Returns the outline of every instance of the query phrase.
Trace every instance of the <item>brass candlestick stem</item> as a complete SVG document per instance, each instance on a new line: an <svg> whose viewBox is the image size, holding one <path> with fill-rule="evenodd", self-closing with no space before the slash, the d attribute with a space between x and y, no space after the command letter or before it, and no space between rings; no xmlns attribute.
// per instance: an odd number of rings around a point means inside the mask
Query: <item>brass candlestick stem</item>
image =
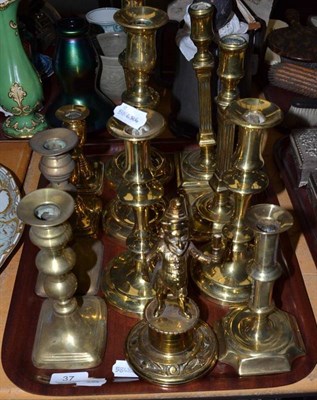
<svg viewBox="0 0 317 400"><path fill-rule="evenodd" d="M143 279L143 271L146 255L154 244L155 236L149 227L149 207L161 200L163 193L162 184L153 177L148 167L147 155L144 151L144 143L160 134L165 127L164 118L157 112L148 110L147 121L144 126L137 130L123 124L113 117L108 121L108 130L116 137L132 143L128 146L127 161L127 167L122 180L117 190L118 200L134 212L134 226L126 241L128 250L113 259L108 265L103 284L103 291L108 302L123 312L135 316L141 316L147 303L153 296L153 291L149 283Z"/></svg>
<svg viewBox="0 0 317 400"><path fill-rule="evenodd" d="M159 101L159 94L152 88L148 86L149 75L155 66L156 60L156 41L155 43L156 32L159 28L168 22L167 14L163 11L152 7L128 7L117 11L114 16L115 21L123 27L127 34L127 44L124 63L128 70L129 76L134 75L131 83L127 85L127 89L122 95L122 101L138 108L155 108Z"/></svg>
<svg viewBox="0 0 317 400"><path fill-rule="evenodd" d="M280 234L292 226L293 220L289 212L276 205L260 204L250 208L247 213L245 223L254 231L255 241L255 251L250 267L250 276L252 280L252 292L248 305L234 309L217 324L218 338L220 342L220 360L233 366L240 375L254 375L278 373L290 371L293 360L298 357L305 354L305 348L295 318L289 314L276 308L272 296L274 284L281 274L281 268L277 260L278 239Z"/></svg>
<svg viewBox="0 0 317 400"><path fill-rule="evenodd" d="M216 167L209 183L212 191L201 196L197 199L193 205L193 235L196 240L210 240L211 234L221 232L223 226L230 221L233 211L233 202L229 192L223 182L222 177L225 171L231 167L234 146L235 130L235 126L227 121L225 117L225 110L239 95L237 87L244 73L244 57L247 46L247 42L242 36L236 35L229 35L219 40L219 64L217 72L220 82L220 91L216 99L217 105L217 114L218 126L216 156Z"/></svg>
<svg viewBox="0 0 317 400"><path fill-rule="evenodd" d="M172 385L187 382L201 376L213 367L217 359L217 342L214 334L208 325L199 319L199 310L196 304L187 295L187 264L188 256L192 256L206 262L210 259L197 250L189 238L189 223L185 208L181 198L176 198L171 201L162 221L163 237L155 246L148 255L146 260L149 265L154 259L155 263L161 262L161 268L156 270L152 277L157 297L149 303L145 310L144 319L132 328L126 341L126 352L129 363L138 375L152 382L167 385ZM150 274L147 269L148 279Z"/></svg>
<svg viewBox="0 0 317 400"><path fill-rule="evenodd" d="M30 226L30 240L41 249L36 257L36 266L45 276L44 287L48 298L43 302L38 322L32 354L32 362L37 368L54 369L77 369L94 367L101 363L105 349L106 335L106 309L103 299L91 296L82 297L80 305L73 296L76 290L77 282L75 275L71 271L75 261L75 253L67 244L71 238L72 234L70 225L67 221L73 213L74 207L74 202L71 196L63 191L50 188L36 190L24 197L18 205L17 212L20 219Z"/></svg>
<svg viewBox="0 0 317 400"><path fill-rule="evenodd" d="M97 205L92 194L91 199L79 194L77 188L69 181L75 167L75 163L71 155L71 151L76 148L79 139L75 132L66 128L54 128L39 132L32 137L29 142L32 149L42 156L40 162L39 168L45 178L50 182L49 187L65 191L71 194L75 201L75 211L72 216L71 221L75 238L73 249L76 253L77 259L74 269L78 282L77 294L96 294L99 289L99 282L101 273L103 257L103 243L95 238L99 228L100 215L102 207L101 201L99 198L99 213L94 213L89 204ZM43 274L39 273L35 290L39 296L46 296L43 284L44 278Z"/></svg>
<svg viewBox="0 0 317 400"><path fill-rule="evenodd" d="M226 243L226 247L222 262L215 263L208 266L193 266L192 270L193 278L200 289L209 296L221 302L238 303L248 301L251 288L251 283L247 274L246 267L249 257L249 243L252 238L252 232L249 227L245 227L244 217L252 196L264 190L268 184L268 177L262 169L264 164L261 152L261 146L264 130L274 126L282 120L281 110L274 104L262 99L248 98L234 101L226 110L225 116L228 122L239 126L238 142L234 157L233 166L223 174L223 182L234 197L234 214L231 221L223 227L223 233ZM208 244L204 251L212 251L212 245Z"/></svg>
<svg viewBox="0 0 317 400"><path fill-rule="evenodd" d="M196 72L198 83L199 107L200 118L199 137L199 150L188 153L182 158L181 162L182 186L188 186L201 187L210 189L208 183L215 169L215 156L214 152L216 143L212 125L211 79L214 64L214 60L209 48L211 44L213 36L212 27L212 22L214 7L207 2L199 1L190 5L189 12L191 19L191 38L198 49L193 61L193 67Z"/></svg>

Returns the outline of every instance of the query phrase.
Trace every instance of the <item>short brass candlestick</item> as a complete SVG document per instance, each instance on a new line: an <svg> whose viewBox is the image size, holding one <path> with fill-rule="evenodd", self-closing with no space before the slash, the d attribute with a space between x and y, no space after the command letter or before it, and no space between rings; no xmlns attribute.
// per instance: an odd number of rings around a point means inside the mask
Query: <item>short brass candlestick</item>
<svg viewBox="0 0 317 400"><path fill-rule="evenodd" d="M161 263L160 269L155 268L156 272L150 277L149 269L146 271L148 278L154 281L154 287L156 291L156 298L149 303L145 310L144 319L132 328L126 340L126 353L128 361L136 373L151 382L166 385L172 385L184 383L197 378L209 371L214 365L217 359L217 342L214 334L208 325L199 319L199 310L195 302L187 296L187 264L188 256L192 256L208 263L210 258L198 251L189 238L189 222L182 198L176 198L171 200L168 208L162 220L163 237L147 256L147 263L151 265L152 261Z"/></svg>
<svg viewBox="0 0 317 400"><path fill-rule="evenodd" d="M72 174L71 181L76 187L78 192L82 194L93 194L100 195L103 189L104 175L104 163L95 161L96 162L90 163L84 155L84 146L86 142L86 119L89 114L89 110L86 106L80 105L65 105L56 110L56 117L62 122L64 127L69 129L75 132L79 138L79 142L72 155L75 162L75 168Z"/></svg>
<svg viewBox="0 0 317 400"><path fill-rule="evenodd" d="M103 284L103 291L108 302L123 312L135 316L141 316L147 303L153 296L153 291L149 283L143 279L143 271L146 255L154 244L155 236L149 226L149 208L163 198L163 185L153 177L148 167L147 157L144 153L144 143L160 134L165 127L165 119L155 111L147 110L147 123L137 130L125 125L113 117L108 122L108 130L119 139L130 141L132 145L128 147L129 151L127 155L127 167L117 191L118 200L134 212L134 226L126 241L128 250L111 260L107 268Z"/></svg>
<svg viewBox="0 0 317 400"><path fill-rule="evenodd" d="M193 67L196 72L198 83L199 109L200 118L199 137L199 150L188 153L181 157L181 173L180 183L184 188L189 187L199 188L203 190L210 190L208 182L214 172L215 166L215 147L216 143L212 123L211 79L214 64L214 60L209 48L211 44L213 36L212 27L212 22L214 7L210 4L203 1L199 1L190 5L189 12L191 19L191 38L197 47L197 52L193 60Z"/></svg>
<svg viewBox="0 0 317 400"><path fill-rule="evenodd" d="M248 301L251 288L251 283L247 274L246 268L250 255L249 243L252 238L252 232L249 227L245 226L244 217L250 201L253 195L264 190L268 184L267 174L262 170L264 163L261 153L261 145L264 131L280 122L282 118L281 110L273 103L260 99L247 98L233 101L226 110L225 117L231 123L239 126L238 142L234 157L233 166L223 174L223 181L229 191L234 195L234 213L230 222L225 224L222 232L226 243L226 247L222 261L208 266L193 266L192 270L193 278L200 289L209 296L221 302L239 303ZM212 252L212 244L208 244L204 250Z"/></svg>
<svg viewBox="0 0 317 400"><path fill-rule="evenodd" d="M138 108L154 108L158 105L159 99L159 94L152 88L148 86L149 76L155 65L156 61L156 31L162 26L168 22L167 14L162 10L150 7L127 7L116 12L114 16L115 21L123 27L127 34L127 45L125 53L125 63L130 75L134 75L131 84L127 85L127 89L122 95L122 101Z"/></svg>
<svg viewBox="0 0 317 400"><path fill-rule="evenodd" d="M77 188L69 181L75 167L75 163L71 155L71 151L76 148L79 139L75 132L66 128L54 128L36 133L30 140L29 143L32 149L42 156L39 165L40 170L45 178L50 182L48 187L62 190L71 194L75 201L75 211L72 216L71 222L75 239L72 249L76 252L77 260L73 271L76 275L78 282L77 294L96 294L99 289L99 282L101 274L103 257L103 243L95 238L99 228L100 215L102 207L101 201L99 198L99 213L92 212L96 209L89 208L90 201L84 200L83 195L78 194ZM45 291L43 285L44 275L39 272L35 290L39 296L45 296ZM90 200L96 205L92 195Z"/></svg>
<svg viewBox="0 0 317 400"><path fill-rule="evenodd" d="M240 375L254 375L278 373L290 371L294 359L305 354L305 349L295 317L277 308L272 298L274 284L281 274L281 268L277 260L278 240L280 234L292 226L293 220L289 212L276 205L260 204L252 207L247 212L245 222L254 232L255 238L255 253L250 265L250 276L252 280L252 292L248 306L232 309L217 325L218 338L220 342L220 360L233 366Z"/></svg>
<svg viewBox="0 0 317 400"><path fill-rule="evenodd" d="M36 257L36 266L45 276L44 287L48 298L43 302L38 322L32 354L32 362L37 368L54 369L77 369L94 367L101 363L104 354L106 338L106 306L102 299L91 296L82 297L79 304L74 296L77 285L76 277L71 271L75 263L75 253L67 244L71 238L72 232L70 225L67 221L74 211L74 200L67 192L51 188L37 190L24 197L18 205L17 212L20 219L30 226L30 240L41 249Z"/></svg>
<svg viewBox="0 0 317 400"><path fill-rule="evenodd" d="M216 99L217 105L217 114L218 126L216 156L216 166L215 171L209 182L212 191L201 196L193 203L193 235L196 240L210 240L211 234L221 232L224 225L230 221L233 213L233 202L229 192L223 182L222 177L225 171L231 167L234 146L235 130L235 126L227 121L225 117L225 110L231 103L239 97L237 86L244 73L244 57L247 46L247 42L242 36L236 35L228 35L219 40L219 63L217 72L220 82L220 91Z"/></svg>

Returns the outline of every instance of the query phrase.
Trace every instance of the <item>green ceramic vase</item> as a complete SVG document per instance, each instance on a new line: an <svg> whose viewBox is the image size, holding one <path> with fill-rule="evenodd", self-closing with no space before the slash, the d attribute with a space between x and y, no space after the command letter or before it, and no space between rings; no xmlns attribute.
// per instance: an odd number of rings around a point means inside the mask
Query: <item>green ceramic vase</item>
<svg viewBox="0 0 317 400"><path fill-rule="evenodd" d="M1 82L0 87L0 106L6 111L13 114L4 121L2 128L5 135L14 138L30 138L37 132L45 129L47 125L43 116L37 112L41 106L43 95L42 87L39 76L29 58L25 52L19 35L17 23L17 9L20 0L5 0L0 2L0 78Z"/></svg>

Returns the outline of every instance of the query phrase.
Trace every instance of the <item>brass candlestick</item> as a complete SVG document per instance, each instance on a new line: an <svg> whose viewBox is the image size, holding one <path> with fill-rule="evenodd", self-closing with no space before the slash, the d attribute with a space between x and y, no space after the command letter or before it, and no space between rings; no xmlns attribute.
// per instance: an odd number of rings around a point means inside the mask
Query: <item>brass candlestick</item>
<svg viewBox="0 0 317 400"><path fill-rule="evenodd" d="M202 376L213 367L217 359L217 342L214 334L208 325L199 319L199 310L195 302L187 296L187 260L190 255L204 262L209 262L210 258L198 251L189 239L189 223L187 214L181 198L176 198L171 200L168 208L162 221L163 237L147 256L147 263L151 265L152 261L161 263L161 268L156 270L152 276L157 297L149 303L145 310L144 319L132 328L126 340L126 353L128 361L136 373L148 381L164 385L172 385L184 383Z"/></svg>
<svg viewBox="0 0 317 400"><path fill-rule="evenodd" d="M247 213L245 223L254 231L255 239L255 251L250 267L250 275L252 282L252 291L249 304L243 307L235 308L217 324L217 331L220 344L220 360L233 366L240 375L254 375L278 373L290 371L294 359L305 354L305 349L295 317L277 308L272 299L274 282L281 276L281 268L277 260L278 239L280 234L292 226L293 220L289 212L276 205L260 204L250 208Z"/></svg>
<svg viewBox="0 0 317 400"><path fill-rule="evenodd" d="M115 21L123 27L127 34L127 45L125 55L125 61L129 74L133 75L131 85L127 85L127 89L122 95L122 101L138 108L155 108L159 101L159 94L152 88L148 86L149 75L155 66L156 60L156 41L155 43L156 32L159 28L168 22L167 14L162 10L150 7L129 7L117 11L114 16Z"/></svg>
<svg viewBox="0 0 317 400"><path fill-rule="evenodd" d="M225 117L231 123L239 126L238 142L234 157L233 166L223 174L223 182L234 197L234 214L230 222L225 225L222 232L226 243L226 248L221 262L216 262L207 267L203 265L193 265L191 270L194 279L200 290L209 296L221 302L239 303L248 301L251 288L251 283L247 275L246 266L250 257L249 244L252 238L252 232L249 227L245 227L244 217L252 196L264 190L268 184L268 177L262 169L264 163L261 154L261 146L264 130L273 127L282 120L281 110L274 104L262 99L248 98L234 101L226 110ZM204 250L213 253L213 244L208 243Z"/></svg>
<svg viewBox="0 0 317 400"><path fill-rule="evenodd" d="M101 363L105 349L106 335L106 309L103 299L91 296L82 297L79 304L73 296L76 290L77 282L76 277L71 271L75 263L75 253L67 244L71 238L72 232L70 225L67 221L74 211L74 202L72 197L64 191L50 188L36 190L24 197L18 205L17 212L20 219L30 226L30 240L41 249L36 257L36 266L45 276L44 287L48 298L43 302L38 322L32 356L32 362L37 368L54 369L77 369L94 367Z"/></svg>
<svg viewBox="0 0 317 400"><path fill-rule="evenodd" d="M231 167L234 146L235 130L235 126L227 121L225 117L225 110L232 102L238 98L239 93L237 88L238 84L244 73L244 57L247 46L247 42L242 36L236 35L229 35L219 40L219 64L217 72L220 82L220 91L216 99L217 105L217 116L218 126L216 156L216 166L215 171L209 182L212 191L201 196L194 202L192 211L193 231L193 236L196 240L203 241L210 240L211 235L221 231L224 225L230 221L233 213L233 204L232 197L223 182L222 177L225 171Z"/></svg>
<svg viewBox="0 0 317 400"><path fill-rule="evenodd" d="M191 38L198 49L193 61L193 67L196 72L198 83L199 107L200 120L199 135L199 150L182 155L180 162L180 185L186 189L193 187L199 191L210 190L208 183L215 169L215 156L214 152L216 143L212 123L211 81L212 72L214 65L214 60L209 48L213 39L212 24L214 6L204 1L199 1L190 5L189 12L191 19Z"/></svg>
<svg viewBox="0 0 317 400"><path fill-rule="evenodd" d="M99 217L102 207L101 201L99 198L99 213L96 214L91 208L89 200L83 198L84 195L79 195L76 187L69 181L75 167L75 163L71 155L71 151L76 148L78 141L78 137L75 132L66 128L54 128L36 133L30 140L29 143L32 149L42 156L40 161L39 168L43 175L49 182L49 187L65 191L71 194L75 201L75 211L72 216L71 221L75 238L73 249L76 253L77 259L76 264L73 271L76 275L78 282L77 294L96 294L99 288L99 282L102 268L103 254L103 243L95 238L99 227ZM44 278L43 274L39 273L35 289L36 294L40 296L45 296L45 291L43 285ZM92 194L91 196L92 205L96 205Z"/></svg>
<svg viewBox="0 0 317 400"><path fill-rule="evenodd" d="M103 284L103 291L108 302L126 314L141 316L147 303L154 295L150 284L143 279L143 271L146 255L154 244L155 236L149 226L149 210L152 205L160 201L163 195L163 188L161 183L153 177L148 167L147 154L143 152L145 142L157 136L165 127L165 119L155 111L147 110L147 123L137 130L125 125L113 117L108 122L108 130L116 137L131 142L127 156L127 167L117 191L118 200L134 212L134 226L126 241L128 250L113 259L108 265Z"/></svg>

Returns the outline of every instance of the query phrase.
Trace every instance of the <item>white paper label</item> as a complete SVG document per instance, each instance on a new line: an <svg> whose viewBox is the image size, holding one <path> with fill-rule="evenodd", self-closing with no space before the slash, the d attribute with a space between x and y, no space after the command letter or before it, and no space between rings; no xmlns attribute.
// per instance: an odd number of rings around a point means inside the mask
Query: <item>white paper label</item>
<svg viewBox="0 0 317 400"><path fill-rule="evenodd" d="M101 386L107 382L105 378L96 378L90 377L88 376L88 372L69 372L65 373L53 373L50 380L50 384L56 384L54 385L63 384L70 384L78 386Z"/></svg>
<svg viewBox="0 0 317 400"><path fill-rule="evenodd" d="M88 372L67 372L65 373L54 373L51 375L50 384L76 384L76 382L86 380L88 377Z"/></svg>
<svg viewBox="0 0 317 400"><path fill-rule="evenodd" d="M113 365L112 370L113 373L115 377L119 378L138 378L138 375L135 374L128 364L126 360L117 360L115 364Z"/></svg>
<svg viewBox="0 0 317 400"><path fill-rule="evenodd" d="M125 103L122 103L122 104L114 108L114 117L116 118L127 125L128 125L135 129L138 129L146 123L147 117L147 113L143 111L137 109Z"/></svg>

